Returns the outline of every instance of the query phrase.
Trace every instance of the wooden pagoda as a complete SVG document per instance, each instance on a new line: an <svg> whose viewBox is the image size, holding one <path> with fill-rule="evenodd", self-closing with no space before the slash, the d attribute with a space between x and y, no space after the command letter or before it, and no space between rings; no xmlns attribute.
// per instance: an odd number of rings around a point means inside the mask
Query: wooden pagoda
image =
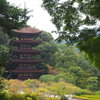
<svg viewBox="0 0 100 100"><path fill-rule="evenodd" d="M39 78L39 76L44 74L44 70L43 69L39 69L39 68L35 66L43 61L40 59L32 59L35 58L36 54L38 54L42 51L40 50L34 50L33 47L37 46L43 41L38 40L34 40L34 36L35 38L42 32L36 29L34 29L28 26L29 27L25 27L19 30L15 30L11 31L13 32L13 37L15 37L15 40L13 40L9 43L13 46L11 47L15 47L17 49L12 49L10 52L13 57L13 59L11 59L12 68L8 71L11 77L12 78L21 80L32 79Z"/></svg>

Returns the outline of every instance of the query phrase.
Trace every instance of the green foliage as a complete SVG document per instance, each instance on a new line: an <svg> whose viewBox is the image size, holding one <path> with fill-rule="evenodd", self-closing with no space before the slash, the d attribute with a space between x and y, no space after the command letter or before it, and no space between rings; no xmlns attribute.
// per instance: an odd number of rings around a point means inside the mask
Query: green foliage
<svg viewBox="0 0 100 100"><path fill-rule="evenodd" d="M91 25L95 24L95 18L89 13L89 9L91 13L92 8L91 8L93 5L96 6L94 2L93 4L93 1L96 2L93 0L89 1L90 0L79 1L81 0L70 0L63 2L59 2L62 0L53 0L47 1L49 0L43 0L43 5L42 5L48 12L52 17L52 22L54 23L58 30L59 36L58 41L62 39L63 40L64 38L67 42L72 43L77 41L79 39L76 37L81 37L80 36L80 33L81 35L79 27L83 25ZM76 32L77 34L78 32L79 36L77 36ZM82 18L84 14L84 16L86 17Z"/></svg>
<svg viewBox="0 0 100 100"><path fill-rule="evenodd" d="M68 100L68 98L63 95L62 97L61 95L61 100Z"/></svg>
<svg viewBox="0 0 100 100"><path fill-rule="evenodd" d="M96 95L100 95L100 91L96 91L95 94Z"/></svg>
<svg viewBox="0 0 100 100"><path fill-rule="evenodd" d="M64 95L69 94L73 94L80 89L80 88L73 85L69 83L66 83L62 81L61 82L55 83L48 84L50 85L46 88L50 91L50 93L56 96L57 95L61 96Z"/></svg>
<svg viewBox="0 0 100 100"><path fill-rule="evenodd" d="M0 95L0 100L60 100L60 98L55 97L57 98L51 97L44 97L46 96L42 97L37 94L38 95L34 94L35 95L31 94L17 94L9 95L9 94L5 92L1 92Z"/></svg>
<svg viewBox="0 0 100 100"><path fill-rule="evenodd" d="M51 75L47 74L49 75L44 75L40 76L39 80L45 82L54 81L55 76L53 75Z"/></svg>
<svg viewBox="0 0 100 100"><path fill-rule="evenodd" d="M0 78L0 92L4 89L5 85L4 80L1 76Z"/></svg>
<svg viewBox="0 0 100 100"><path fill-rule="evenodd" d="M46 66L47 64L52 65L56 64L55 63L55 56L54 55L57 50L57 46L53 38L50 33L46 32L43 31L39 36L38 39L42 40L42 41L41 45L38 46L33 49L39 49L43 51L39 54L41 57L41 59L44 59L43 66Z"/></svg>
<svg viewBox="0 0 100 100"><path fill-rule="evenodd" d="M26 100L25 97L25 95L23 94L15 94L11 96L10 99L11 100Z"/></svg>
<svg viewBox="0 0 100 100"><path fill-rule="evenodd" d="M86 53L89 59L96 67L100 68L100 52L99 54L100 48L100 35L99 35L96 33L100 30L95 31L95 29L90 29L90 27L87 27L91 25L92 26L97 25L99 28L97 21L99 21L100 19L100 11L99 13L100 5L100 1L98 0L67 0L63 2L60 1L62 0L43 0L43 2L42 6L47 10L50 15L51 17L52 15L52 19L53 25L54 23L57 28L58 32L55 32L59 34L57 41L60 42L63 40L64 40L69 44L77 43L78 44L78 48ZM83 29L79 28L82 27ZM83 27L84 26L86 27Z"/></svg>
<svg viewBox="0 0 100 100"><path fill-rule="evenodd" d="M27 80L25 80L24 83L28 85L29 88L33 89L39 86L40 82L39 80L33 79L34 80L29 79Z"/></svg>
<svg viewBox="0 0 100 100"><path fill-rule="evenodd" d="M9 43L9 36L5 33L4 33L2 28L0 26L0 44L4 44L4 45Z"/></svg>
<svg viewBox="0 0 100 100"><path fill-rule="evenodd" d="M31 96L32 100L39 100L39 97L34 95Z"/></svg>
<svg viewBox="0 0 100 100"><path fill-rule="evenodd" d="M92 100L99 100L100 99L100 95L83 95L79 96L75 96L75 98L79 99Z"/></svg>
<svg viewBox="0 0 100 100"><path fill-rule="evenodd" d="M75 83L74 78L73 76L69 74L64 74L60 75L56 74L58 75L44 75L40 76L39 80L45 82L50 82L48 81L54 82L58 82L62 81L72 83L74 84Z"/></svg>
<svg viewBox="0 0 100 100"><path fill-rule="evenodd" d="M81 96L79 95L90 95L94 94L90 91L85 89L81 89L77 91L76 90L75 95Z"/></svg>
<svg viewBox="0 0 100 100"><path fill-rule="evenodd" d="M10 95L9 97L8 93L4 92L0 92L0 99L3 100L10 100Z"/></svg>
<svg viewBox="0 0 100 100"><path fill-rule="evenodd" d="M9 40L9 36L3 32L1 26L0 28L0 75L1 77L3 73L8 64L9 54L8 55L9 51L9 45L8 47Z"/></svg>
<svg viewBox="0 0 100 100"><path fill-rule="evenodd" d="M64 82L61 78L60 81L56 83L54 82L45 82L44 84L43 80L41 83L40 81L35 79L36 80L26 80L23 82L24 81L12 80L6 80L4 81L5 85L5 87L6 87L4 91L7 91L5 92L0 92L0 100L60 100L60 96L61 98L61 100L65 100L65 97L62 96L65 95L73 94L78 95L74 97L81 98L91 98L91 99L88 100L93 100L92 98L96 97L94 100L96 100L97 97L96 96L98 96L99 99L99 97L95 92L95 95L93 95L94 93L90 91L85 89L81 89L78 87L72 84ZM26 92L21 92L16 88L20 87L18 88L22 91L26 88L32 89L34 91L30 93ZM13 91L15 88L16 92L11 93L10 91ZM54 97L48 97L51 95L56 96ZM96 93L99 94L99 91ZM36 85L34 84L38 84L38 86ZM10 86L11 81L12 83ZM30 86L34 85L33 86L33 87ZM29 81L29 85L28 83ZM12 88L11 86L12 84ZM21 85L18 85L19 84ZM59 97L56 97L57 96Z"/></svg>
<svg viewBox="0 0 100 100"><path fill-rule="evenodd" d="M10 35L11 35L10 32L11 29L17 29L23 27L25 24L26 26L26 23L29 18L30 17L26 15L30 12L26 10L28 9L22 9L16 6L12 5L8 2L5 0L0 0L0 14L4 17L0 17L0 26L2 26L6 32Z"/></svg>
<svg viewBox="0 0 100 100"><path fill-rule="evenodd" d="M94 37L96 38L91 38L85 41L80 41L78 45L78 48L79 46L80 50L85 51L87 55L86 55L88 59L89 57L90 61L90 62L99 68L100 64L100 53L99 55L100 48L100 44L99 46L100 42L100 37Z"/></svg>
<svg viewBox="0 0 100 100"><path fill-rule="evenodd" d="M8 51L9 53L9 48L7 46L1 45L0 46L0 66L6 66L9 56ZM5 64L5 62L6 62L6 63Z"/></svg>
<svg viewBox="0 0 100 100"><path fill-rule="evenodd" d="M47 32L43 31L42 34L39 35L40 39L42 39L42 41L47 42L53 41L54 40L51 34Z"/></svg>
<svg viewBox="0 0 100 100"><path fill-rule="evenodd" d="M54 82L64 81L67 82L72 83L73 80L69 79L70 78L64 75L56 75L54 79Z"/></svg>
<svg viewBox="0 0 100 100"><path fill-rule="evenodd" d="M0 45L0 75L2 75L5 69L9 63L8 64L9 58L9 53L8 55L9 51L9 48L8 47L4 45Z"/></svg>
<svg viewBox="0 0 100 100"><path fill-rule="evenodd" d="M87 84L87 82L88 78L94 76L99 77L100 73L96 68L91 65L90 64L84 57L84 54L81 53L75 50L77 49L74 47L63 45L58 45L58 50L55 54L56 68L57 69L60 76L59 77L59 78L54 78L59 80L60 77L62 77L63 78L65 82L69 82L74 84L82 88L86 88Z"/></svg>
<svg viewBox="0 0 100 100"><path fill-rule="evenodd" d="M48 42L44 42L41 46L41 48L43 51L41 54L43 60L44 58L44 62L45 64L54 65L55 62L53 61L55 61L54 56L55 53L57 48L56 47L55 43L52 41Z"/></svg>
<svg viewBox="0 0 100 100"><path fill-rule="evenodd" d="M32 98L28 97L27 96L27 100L32 100Z"/></svg>
<svg viewBox="0 0 100 100"><path fill-rule="evenodd" d="M87 89L91 90L89 91L94 91L99 90L98 86L99 88L98 83L98 78L96 77L89 77L89 79L87 81Z"/></svg>
<svg viewBox="0 0 100 100"><path fill-rule="evenodd" d="M58 49L59 47L58 52L57 51L55 55L56 59L56 63L57 62L55 66L58 68L67 68L71 66L76 66L77 64L76 63L77 59L75 55L74 49L75 48L64 45L58 45ZM62 65L63 65L63 66L62 67Z"/></svg>

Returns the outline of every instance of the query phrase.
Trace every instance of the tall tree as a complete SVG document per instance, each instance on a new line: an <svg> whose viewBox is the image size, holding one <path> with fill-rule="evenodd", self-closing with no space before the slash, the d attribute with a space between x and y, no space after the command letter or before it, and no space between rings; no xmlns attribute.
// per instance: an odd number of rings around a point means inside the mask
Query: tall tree
<svg viewBox="0 0 100 100"><path fill-rule="evenodd" d="M85 25L86 26L90 26L97 25L97 24L100 19L100 11L99 13L100 5L100 1L98 0L66 0L65 2L61 2L61 0L43 0L43 6L48 12L52 18L52 22L54 23L58 30L57 33L59 33L59 38L57 40L59 41L63 40L67 40L65 41L70 44L73 43L78 42L78 46L79 48L87 53L88 57L94 65L100 68L100 44L100 36L95 30L91 29L88 27L83 27ZM82 27L84 28L83 29L82 31L80 27ZM96 47L96 45L98 45L97 49L95 49ZM89 47L90 45L90 49Z"/></svg>
<svg viewBox="0 0 100 100"><path fill-rule="evenodd" d="M3 34L5 33L1 30L3 29L0 29L0 77L2 75L4 71L8 64L9 56L9 45L8 47L9 41L9 36L7 34Z"/></svg>
<svg viewBox="0 0 100 100"><path fill-rule="evenodd" d="M42 41L42 44L37 47L41 50L42 50L41 57L43 60L44 58L44 65L48 64L51 65L55 65L55 58L54 54L55 54L57 50L57 46L52 36L49 32L44 32L43 30L42 35L41 33L39 37Z"/></svg>
<svg viewBox="0 0 100 100"><path fill-rule="evenodd" d="M90 77L100 77L99 70L97 70L97 68L93 66L85 59L84 54L83 54L76 50L77 49L73 46L69 46L65 45L60 44L62 45L58 45L58 50L55 54L55 58L56 64L55 64L57 71L58 69L58 73L60 76L65 75L63 76L70 80L71 79L72 84L74 81L74 84L82 88L86 88L87 80ZM72 78L73 77L75 78Z"/></svg>
<svg viewBox="0 0 100 100"><path fill-rule="evenodd" d="M10 35L10 30L13 29L17 29L23 27L25 24L26 26L26 23L29 18L30 17L26 15L30 12L26 10L28 9L22 9L16 6L12 5L8 2L5 0L0 0L0 26L2 26L6 32Z"/></svg>

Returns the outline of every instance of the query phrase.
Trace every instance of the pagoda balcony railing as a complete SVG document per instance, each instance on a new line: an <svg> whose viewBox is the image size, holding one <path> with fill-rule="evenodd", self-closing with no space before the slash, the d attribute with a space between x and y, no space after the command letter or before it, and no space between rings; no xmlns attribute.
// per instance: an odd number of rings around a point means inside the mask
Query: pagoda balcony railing
<svg viewBox="0 0 100 100"><path fill-rule="evenodd" d="M32 56L28 57L26 56L22 58L18 57L14 57L16 58L12 57L14 58L10 60L40 60L40 56L35 56L37 57L34 56L30 57Z"/></svg>
<svg viewBox="0 0 100 100"><path fill-rule="evenodd" d="M35 36L39 35L42 31L33 33L33 32L30 33L26 32L28 33L21 32L11 31L13 32L13 36L15 36L20 37L24 35L25 36Z"/></svg>
<svg viewBox="0 0 100 100"><path fill-rule="evenodd" d="M38 63L44 61L42 60L29 60L31 59L25 60L27 59L23 60L24 59L21 60L17 59L19 60L15 59L11 59L12 62L16 62L23 63Z"/></svg>
<svg viewBox="0 0 100 100"><path fill-rule="evenodd" d="M36 69L32 68L31 69L29 68L30 69L26 68L25 70L25 68L21 69L20 68L20 67L19 67L14 70L18 70L23 71L23 69L26 71L29 70L38 70L35 68Z"/></svg>
<svg viewBox="0 0 100 100"><path fill-rule="evenodd" d="M33 41L42 40L40 38L20 38L15 40L21 40L28 41L32 41L35 40Z"/></svg>
<svg viewBox="0 0 100 100"><path fill-rule="evenodd" d="M23 73L35 73L40 72L44 72L44 70L10 70L10 72Z"/></svg>
<svg viewBox="0 0 100 100"><path fill-rule="evenodd" d="M10 44L14 45L17 44L23 43L27 44L31 43L29 44L38 44L42 42L41 40L12 40Z"/></svg>
<svg viewBox="0 0 100 100"><path fill-rule="evenodd" d="M25 49L15 49L10 51L12 52L10 53L37 53L43 51L41 50L37 50Z"/></svg>

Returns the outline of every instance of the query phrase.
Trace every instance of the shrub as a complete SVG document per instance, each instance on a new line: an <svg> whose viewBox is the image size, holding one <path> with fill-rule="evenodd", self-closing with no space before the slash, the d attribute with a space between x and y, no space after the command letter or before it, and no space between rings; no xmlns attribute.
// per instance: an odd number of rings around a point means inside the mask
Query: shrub
<svg viewBox="0 0 100 100"><path fill-rule="evenodd" d="M55 82L59 82L61 80L67 81L67 77L62 75L56 75L54 79Z"/></svg>
<svg viewBox="0 0 100 100"><path fill-rule="evenodd" d="M11 96L10 99L11 100L25 100L25 95L23 94L15 94Z"/></svg>
<svg viewBox="0 0 100 100"><path fill-rule="evenodd" d="M35 94L31 94L31 96L32 100L40 100L40 96Z"/></svg>
<svg viewBox="0 0 100 100"><path fill-rule="evenodd" d="M96 91L95 94L96 95L100 95L100 91Z"/></svg>
<svg viewBox="0 0 100 100"><path fill-rule="evenodd" d="M58 97L45 97L44 100L62 100ZM67 99L66 98L66 100L67 100Z"/></svg>
<svg viewBox="0 0 100 100"><path fill-rule="evenodd" d="M9 98L11 97L5 92L1 92L0 95L0 100L11 100Z"/></svg>
<svg viewBox="0 0 100 100"><path fill-rule="evenodd" d="M27 79L29 80L25 80L24 83L27 84L28 87L31 88L35 88L39 86L40 82L39 80L35 79Z"/></svg>
<svg viewBox="0 0 100 100"><path fill-rule="evenodd" d="M74 95L79 95L77 96L84 95L90 95L94 94L90 91L85 89L80 89L74 93L76 94Z"/></svg>
<svg viewBox="0 0 100 100"><path fill-rule="evenodd" d="M63 95L61 96L61 100L68 100L68 97L67 97Z"/></svg>
<svg viewBox="0 0 100 100"><path fill-rule="evenodd" d="M26 100L32 100L32 98L31 97L27 97Z"/></svg>
<svg viewBox="0 0 100 100"><path fill-rule="evenodd" d="M1 76L0 78L0 93L2 91L5 86L4 80Z"/></svg>
<svg viewBox="0 0 100 100"><path fill-rule="evenodd" d="M44 75L40 76L39 80L44 82L53 81L54 81L55 75L53 75L47 74L49 75Z"/></svg>
<svg viewBox="0 0 100 100"><path fill-rule="evenodd" d="M89 79L87 81L87 89L91 91L96 91L100 88L98 88L98 84L99 82L97 77L89 77Z"/></svg>
<svg viewBox="0 0 100 100"><path fill-rule="evenodd" d="M100 95L83 95L79 96L73 96L79 100L81 99L84 100L100 100Z"/></svg>

